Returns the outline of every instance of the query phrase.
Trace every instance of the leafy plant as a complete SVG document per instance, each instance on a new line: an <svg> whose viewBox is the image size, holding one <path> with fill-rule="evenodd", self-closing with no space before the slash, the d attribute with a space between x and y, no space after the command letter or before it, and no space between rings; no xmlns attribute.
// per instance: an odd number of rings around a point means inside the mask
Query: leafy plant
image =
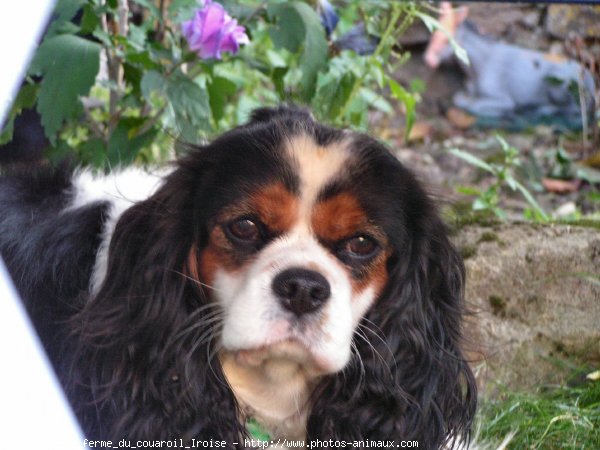
<svg viewBox="0 0 600 450"><path fill-rule="evenodd" d="M550 168L549 175L551 178L564 179L570 179L574 177L573 168L573 162L572 158L566 150L560 146L552 151L551 150L548 156L550 160Z"/></svg>
<svg viewBox="0 0 600 450"><path fill-rule="evenodd" d="M338 125L366 129L369 111L376 109L392 114L395 107L380 94L387 89L404 110L407 118L407 135L413 122L418 94L394 80L391 75L409 56L397 47L398 38L416 17L425 18L416 2L346 1L337 29L327 35L313 2L292 1L222 0L223 8L244 27L249 39L236 54L224 54L211 58L200 58L182 34L182 24L196 16L199 7L198 0L58 0L51 24L31 63L26 81L17 97L8 120L0 134L0 143L10 141L14 119L22 110L35 104L51 146L47 153L51 159L62 159L68 153L83 164L104 168L136 162L154 162L169 158L178 141L195 144L245 121L252 108L293 102L310 106L318 119ZM355 26L359 20L364 24L364 38L377 43L371 54L337 47L336 41Z"/></svg>
<svg viewBox="0 0 600 450"><path fill-rule="evenodd" d="M515 169L521 165L518 149L508 144L502 136L496 134L496 139L500 144L502 152L502 160L498 163L489 163L469 153L459 149L449 149L450 153L483 170L494 177L494 183L484 190L472 187L463 187L458 189L461 193L476 196L471 208L475 211L491 211L499 218L506 219L506 213L500 206L500 195L504 186L513 191L517 191L523 196L531 207L524 212L527 218L545 222L549 220L549 217L530 192L515 178Z"/></svg>

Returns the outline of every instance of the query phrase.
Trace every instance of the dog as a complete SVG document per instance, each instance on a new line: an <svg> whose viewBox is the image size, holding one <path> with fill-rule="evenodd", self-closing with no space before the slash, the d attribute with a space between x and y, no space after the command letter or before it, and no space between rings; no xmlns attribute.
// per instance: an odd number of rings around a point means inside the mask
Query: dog
<svg viewBox="0 0 600 450"><path fill-rule="evenodd" d="M103 177L84 170L39 168L35 173L9 173L0 178L0 250L87 438L105 440L137 439L191 441L218 439L228 448L248 447L250 422L275 439L301 439L307 447L318 440L349 442L418 441L419 448L434 449L467 441L476 406L476 383L461 349L464 267L432 202L415 177L380 142L363 134L322 125L307 110L294 106L256 109L248 123L230 130L206 145L192 149L169 169L152 172L133 168Z"/></svg>

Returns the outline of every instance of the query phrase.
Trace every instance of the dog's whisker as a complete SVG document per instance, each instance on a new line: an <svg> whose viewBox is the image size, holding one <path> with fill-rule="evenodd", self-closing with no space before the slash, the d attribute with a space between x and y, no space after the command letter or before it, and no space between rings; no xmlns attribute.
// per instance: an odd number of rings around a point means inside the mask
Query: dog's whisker
<svg viewBox="0 0 600 450"><path fill-rule="evenodd" d="M366 319L366 323L360 323L358 328L363 329L367 331L380 341L383 346L387 351L388 354L391 358L394 368L397 364L396 358L394 353L390 347L388 341L377 332L370 327L367 323L372 324L383 333L379 327L368 319ZM366 333L363 333L365 337L366 337Z"/></svg>
<svg viewBox="0 0 600 450"><path fill-rule="evenodd" d="M387 371L390 377L393 379L392 370L385 359L383 357L377 350L369 340L359 328L357 328L354 333L357 336L363 340L370 349L374 356L375 356L380 360L382 365Z"/></svg>
<svg viewBox="0 0 600 450"><path fill-rule="evenodd" d="M207 317L217 312L223 312L221 304L216 303L211 303L195 308L193 312L186 318L186 322L194 322L194 323L198 320L198 316L201 316L201 318Z"/></svg>
<svg viewBox="0 0 600 450"><path fill-rule="evenodd" d="M212 325L205 330L202 334L194 339L189 351L190 354L192 354L202 345L211 341L216 333L221 327L222 321L214 321Z"/></svg>
<svg viewBox="0 0 600 450"><path fill-rule="evenodd" d="M359 388L364 384L366 377L366 371L362 357L354 341L351 341L351 348L354 350L353 355L357 360L359 364L360 368L360 374L358 382Z"/></svg>
<svg viewBox="0 0 600 450"><path fill-rule="evenodd" d="M184 273L178 270L172 269L166 269L168 270L182 276L183 277L202 287L205 287L212 290L216 292L223 292L223 291L213 286L203 282Z"/></svg>
<svg viewBox="0 0 600 450"><path fill-rule="evenodd" d="M210 347L210 343L213 342L215 334L220 329L219 322L211 326L205 330L198 336L193 339L186 353L185 362L185 367L186 373L189 373L189 367L192 362L195 361L194 356L199 347L205 344L208 344L207 349Z"/></svg>
<svg viewBox="0 0 600 450"><path fill-rule="evenodd" d="M217 339L213 338L210 344L206 348L207 364L215 378L220 384L228 389L231 388L227 381L223 380L222 377L217 374L213 365L213 361L217 360L216 356L218 355L219 351L223 348L221 344L218 343ZM211 346L214 346L214 350L211 352Z"/></svg>
<svg viewBox="0 0 600 450"><path fill-rule="evenodd" d="M365 323L359 323L358 328L363 329L368 331L381 342L384 347L387 351L391 358L395 367L396 363L395 353L390 349L388 341ZM383 333L380 328L371 321L365 318L365 322L372 324L377 328ZM365 337L367 337L365 333L363 333Z"/></svg>
<svg viewBox="0 0 600 450"><path fill-rule="evenodd" d="M202 317L201 319L190 325L181 330L174 336L173 341L177 341L196 330L216 323L222 322L223 318L223 312L219 310L207 315Z"/></svg>

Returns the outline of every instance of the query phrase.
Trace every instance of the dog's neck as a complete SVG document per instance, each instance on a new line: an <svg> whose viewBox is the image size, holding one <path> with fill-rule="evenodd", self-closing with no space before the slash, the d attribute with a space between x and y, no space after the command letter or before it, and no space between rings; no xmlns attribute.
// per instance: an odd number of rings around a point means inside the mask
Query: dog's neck
<svg viewBox="0 0 600 450"><path fill-rule="evenodd" d="M317 379L316 375L307 373L298 363L292 361L272 360L263 361L259 364L240 364L234 355L224 352L220 357L224 372L243 411L243 421L251 417L267 430L271 438L304 439L306 434L306 426L309 398Z"/></svg>

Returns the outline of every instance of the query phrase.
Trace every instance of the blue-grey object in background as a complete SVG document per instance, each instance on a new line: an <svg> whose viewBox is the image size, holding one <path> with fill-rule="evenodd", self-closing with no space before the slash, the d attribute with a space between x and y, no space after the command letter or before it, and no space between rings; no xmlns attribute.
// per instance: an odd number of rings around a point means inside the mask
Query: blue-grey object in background
<svg viewBox="0 0 600 450"><path fill-rule="evenodd" d="M379 43L379 38L368 34L363 23L359 23L349 30L349 31L333 42L333 44L337 49L342 50L346 49L355 51L358 55L368 55L374 53Z"/></svg>
<svg viewBox="0 0 600 450"><path fill-rule="evenodd" d="M352 50L361 55L365 55L372 54L375 50L379 42L378 38L368 34L364 23L360 22L354 26L347 32L337 39L332 42L334 48L338 50ZM326 0L319 0L317 4L317 11L320 15L321 21L326 33L327 37L330 38L339 21L339 18L332 5Z"/></svg>
<svg viewBox="0 0 600 450"><path fill-rule="evenodd" d="M326 0L319 0L317 4L317 11L321 18L321 22L326 32L327 37L329 37L339 22L339 18L334 9L332 5Z"/></svg>

